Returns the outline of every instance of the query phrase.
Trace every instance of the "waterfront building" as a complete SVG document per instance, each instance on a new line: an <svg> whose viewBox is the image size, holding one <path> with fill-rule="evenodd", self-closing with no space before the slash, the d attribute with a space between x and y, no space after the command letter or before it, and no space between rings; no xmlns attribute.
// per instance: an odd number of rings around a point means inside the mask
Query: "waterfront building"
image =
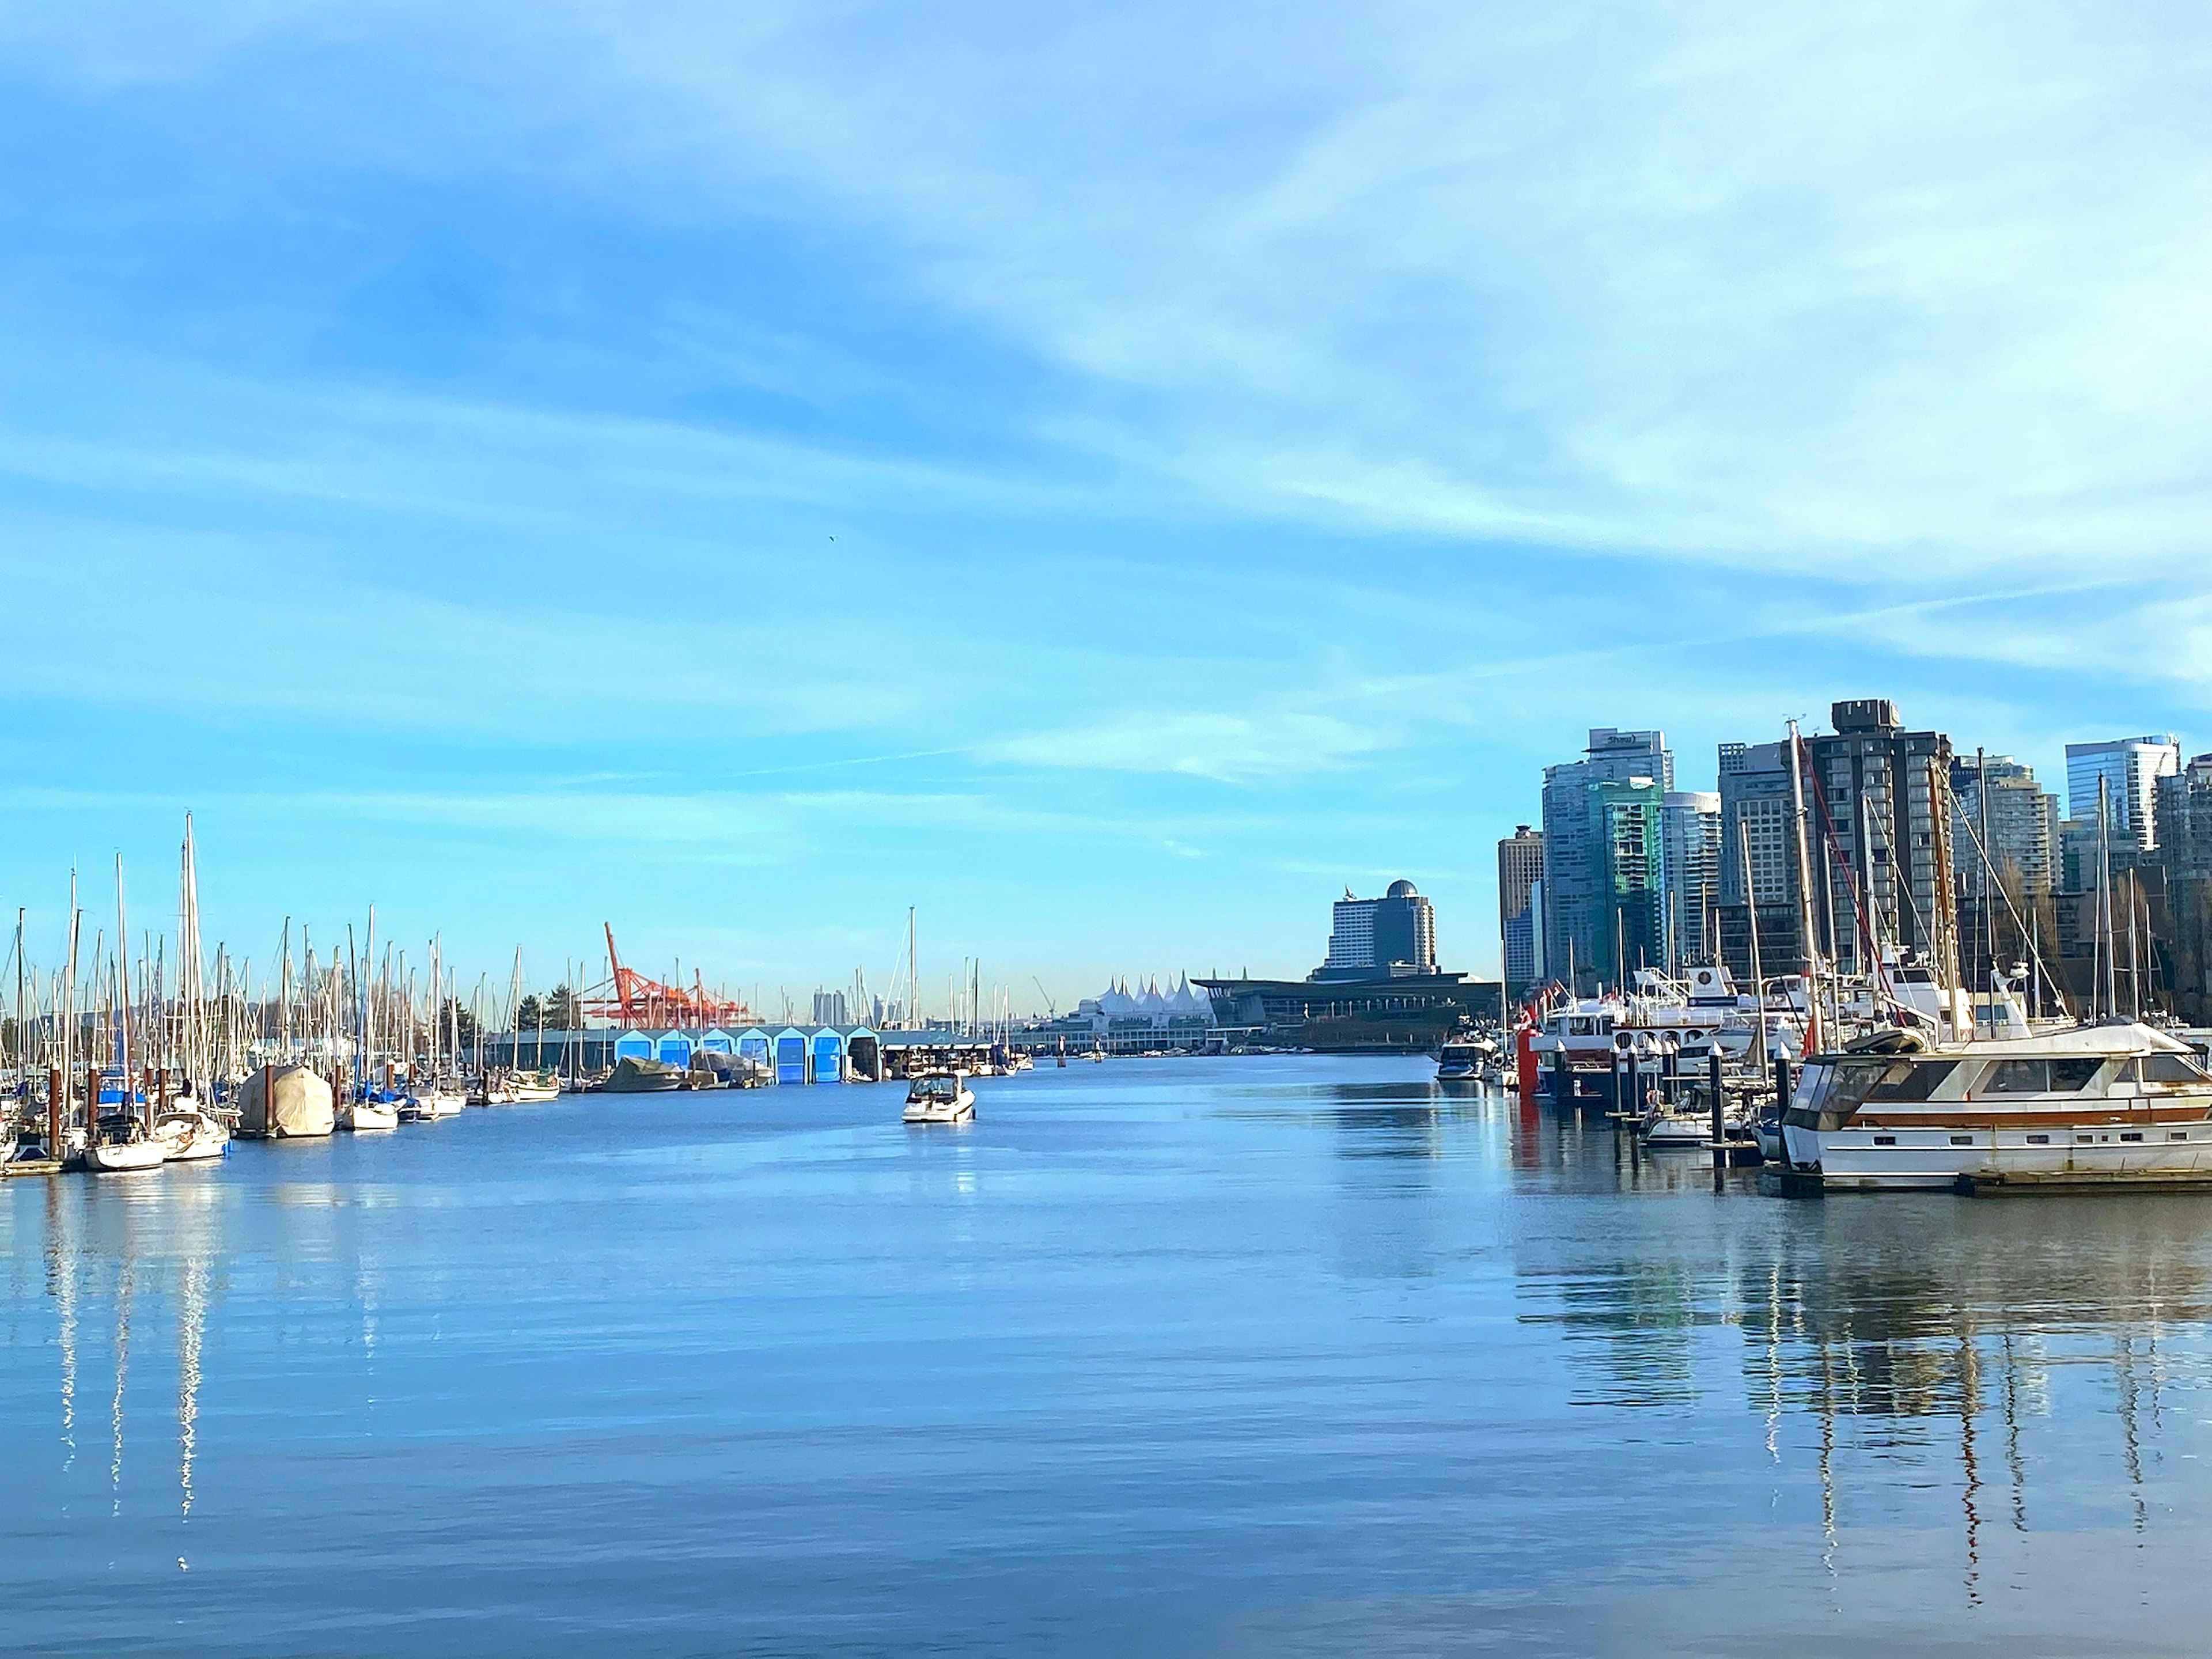
<svg viewBox="0 0 2212 1659"><path fill-rule="evenodd" d="M1334 903L1331 933L1325 961L1310 976L1315 979L1361 979L1377 974L1433 974L1436 970L1435 932L1431 902L1418 894L1412 882L1401 879L1392 882L1381 899L1358 899L1347 889L1345 898Z"/></svg>
<svg viewBox="0 0 2212 1659"><path fill-rule="evenodd" d="M1111 1054L1135 1054L1173 1048L1200 1048L1213 1046L1217 1035L1212 1000L1187 977L1179 977L1172 992L1163 991L1157 976L1133 989L1126 978L1110 982L1096 995L1081 1000L1073 1012L1032 1024L1021 1035L1022 1045L1033 1048L1063 1046L1070 1052L1086 1053L1095 1049Z"/></svg>
<svg viewBox="0 0 2212 1659"><path fill-rule="evenodd" d="M2175 775L2180 769L2179 743L2171 733L2066 745L2068 817L2094 823L2100 779L2106 785L2110 835L2115 848L2124 844L2132 850L2147 850L2156 846L2155 814L2157 780Z"/></svg>
<svg viewBox="0 0 2212 1659"><path fill-rule="evenodd" d="M1546 769L1543 787L1542 929L1544 967L1547 976L1565 978L1571 969L1578 988L1622 981L1624 966L1664 963L1663 882L1660 819L1665 793L1674 787L1673 758L1662 732L1593 728L1589 732L1584 759Z"/></svg>
<svg viewBox="0 0 2212 1659"><path fill-rule="evenodd" d="M1522 990L1541 977L1540 925L1544 839L1542 833L1524 824L1517 826L1514 836L1498 842L1499 908L1503 955L1503 976L1510 991Z"/></svg>
<svg viewBox="0 0 2212 1659"><path fill-rule="evenodd" d="M1721 800L1717 792L1669 791L1664 794L1662 810L1662 854L1667 957L1671 970L1684 963L1712 961L1717 951L1713 914L1717 903L1721 842Z"/></svg>
<svg viewBox="0 0 2212 1659"><path fill-rule="evenodd" d="M1377 901L1349 896L1334 905L1328 958L1302 981L1209 977L1194 981L1209 996L1212 1018L1226 1040L1336 1051L1432 1049L1468 1015L1498 1016L1504 986L1438 969L1432 908L1408 881L1399 880Z"/></svg>
<svg viewBox="0 0 2212 1659"><path fill-rule="evenodd" d="M2014 900L2045 897L2055 890L2060 823L2057 797L2040 789L2033 769L2007 756L1960 756L1955 757L1951 771L1954 867L1962 893L1978 894L1984 863L1975 847L1984 822L1984 788L1987 788L1986 817L1990 860Z"/></svg>

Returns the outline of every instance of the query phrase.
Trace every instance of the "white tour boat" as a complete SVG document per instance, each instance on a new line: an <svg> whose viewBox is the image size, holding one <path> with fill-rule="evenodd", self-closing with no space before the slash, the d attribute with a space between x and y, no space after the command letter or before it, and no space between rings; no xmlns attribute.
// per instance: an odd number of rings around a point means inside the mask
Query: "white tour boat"
<svg viewBox="0 0 2212 1659"><path fill-rule="evenodd" d="M967 1085L967 1074L957 1071L928 1073L913 1080L902 1119L908 1123L956 1123L973 1118L975 1097Z"/></svg>

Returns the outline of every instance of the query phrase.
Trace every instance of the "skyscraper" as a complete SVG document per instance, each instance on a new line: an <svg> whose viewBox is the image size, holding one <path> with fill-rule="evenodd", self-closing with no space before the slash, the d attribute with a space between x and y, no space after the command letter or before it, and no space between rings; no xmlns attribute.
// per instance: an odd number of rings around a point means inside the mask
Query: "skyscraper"
<svg viewBox="0 0 2212 1659"><path fill-rule="evenodd" d="M1719 847L1716 911L1718 950L1733 974L1747 987L1752 982L1754 955L1761 973L1769 976L1802 971L1806 951L1801 933L1794 811L1787 744L1721 744L1718 753Z"/></svg>
<svg viewBox="0 0 2212 1659"><path fill-rule="evenodd" d="M2113 841L2140 851L2156 846L2156 780L2175 775L2180 768L2179 744L2172 734L2066 744L2068 817L2094 823L2096 817L2099 778L2104 778L2108 788L2109 831Z"/></svg>
<svg viewBox="0 0 2212 1659"><path fill-rule="evenodd" d="M1950 740L1941 732L1904 731L1895 705L1884 699L1840 701L1831 707L1835 732L1803 739L1804 865L1812 878L1809 905L1800 902L1800 854L1788 744L1721 745L1722 842L1720 875L1722 949L1733 972L1747 975L1754 918L1761 969L1767 977L1804 971L1809 957L1802 922L1809 909L1815 945L1831 960L1863 967L1869 938L1876 949L1899 945L1927 952L1948 969L1956 944L1956 893L1947 798L1952 759Z"/></svg>
<svg viewBox="0 0 2212 1659"><path fill-rule="evenodd" d="M1517 826L1515 835L1498 842L1499 902L1504 978L1509 991L1519 992L1540 975L1538 897L1542 880L1544 836L1525 824Z"/></svg>
<svg viewBox="0 0 2212 1659"><path fill-rule="evenodd" d="M1332 931L1325 963L1309 977L1316 981L1371 978L1380 975L1432 975L1437 972L1433 910L1429 900L1419 895L1412 883L1402 879L1391 883L1382 898L1360 900L1349 892L1333 906Z"/></svg>
<svg viewBox="0 0 2212 1659"><path fill-rule="evenodd" d="M1662 830L1665 917L1670 965L1711 959L1716 951L1713 923L1721 843L1721 797L1714 792L1668 791L1662 802Z"/></svg>
<svg viewBox="0 0 2212 1659"><path fill-rule="evenodd" d="M1546 769L1543 792L1543 969L1548 975L1565 977L1571 963L1581 985L1620 981L1624 944L1628 964L1663 963L1660 811L1664 792L1673 786L1673 759L1661 732L1594 728L1583 760Z"/></svg>
<svg viewBox="0 0 2212 1659"><path fill-rule="evenodd" d="M1814 925L1825 933L1831 916L1835 932L1830 957L1863 964L1869 932L1877 948L1894 945L1926 953L1948 972L1955 968L1956 904L1952 817L1946 805L1954 757L1950 740L1940 732L1905 731L1894 703L1881 698L1838 702L1831 708L1834 732L1807 740L1809 830L1814 871L1826 872L1825 893L1816 887ZM1821 857L1831 835L1835 853Z"/></svg>

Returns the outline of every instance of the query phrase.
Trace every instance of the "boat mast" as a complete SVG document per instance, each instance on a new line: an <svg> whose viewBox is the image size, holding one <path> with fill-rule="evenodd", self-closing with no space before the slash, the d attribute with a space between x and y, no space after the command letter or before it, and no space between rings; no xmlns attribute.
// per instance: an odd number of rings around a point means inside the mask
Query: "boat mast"
<svg viewBox="0 0 2212 1659"><path fill-rule="evenodd" d="M2117 976L2113 938L2109 837L2109 795L2108 779L2099 776L2097 853L2098 858L2097 917L2098 945L2102 957L2100 987L2102 995L2102 1016L2110 1018L2117 1016Z"/></svg>
<svg viewBox="0 0 2212 1659"><path fill-rule="evenodd" d="M1748 930L1748 943L1755 1015L1753 1045L1754 1065L1762 1075L1767 1067L1767 1054L1765 988L1756 917L1756 900L1747 838L1739 814L1739 843Z"/></svg>
<svg viewBox="0 0 2212 1659"><path fill-rule="evenodd" d="M1811 869L1807 836L1806 811L1802 779L1804 749L1796 719L1788 721L1791 755L1790 780L1797 872L1799 924L1803 942L1808 997L1808 1019L1805 1032L1806 1053L1817 1052L1820 1047L1819 1001L1821 955L1814 932L1810 883Z"/></svg>

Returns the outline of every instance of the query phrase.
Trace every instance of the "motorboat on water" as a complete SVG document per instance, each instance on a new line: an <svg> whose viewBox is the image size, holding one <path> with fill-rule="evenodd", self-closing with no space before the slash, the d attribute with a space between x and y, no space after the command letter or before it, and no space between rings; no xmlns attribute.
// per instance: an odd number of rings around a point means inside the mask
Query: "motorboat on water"
<svg viewBox="0 0 2212 1659"><path fill-rule="evenodd" d="M902 1121L908 1123L956 1123L973 1118L975 1100L967 1084L967 1074L956 1070L926 1073L913 1080L902 1114Z"/></svg>
<svg viewBox="0 0 2212 1659"><path fill-rule="evenodd" d="M559 1079L555 1074L544 1072L523 1072L512 1074L508 1079L508 1089L517 1103L539 1103L557 1099L562 1092Z"/></svg>
<svg viewBox="0 0 2212 1659"><path fill-rule="evenodd" d="M1498 1045L1485 1038L1464 1033L1449 1037L1440 1048L1436 1078L1439 1083L1480 1083L1487 1080L1495 1072L1498 1057Z"/></svg>
<svg viewBox="0 0 2212 1659"><path fill-rule="evenodd" d="M132 1172L157 1167L169 1159L168 1145L150 1133L136 1115L124 1114L101 1118L82 1151L85 1168L102 1173Z"/></svg>
<svg viewBox="0 0 2212 1659"><path fill-rule="evenodd" d="M1983 1187L2094 1187L2212 1182L2212 1074L2201 1054L2180 1039L2138 1020L2114 1020L2061 1030L1978 1041L1941 1040L1907 1028L1880 1031L1806 1061L1782 1121L1790 1164L1831 1190Z"/></svg>

